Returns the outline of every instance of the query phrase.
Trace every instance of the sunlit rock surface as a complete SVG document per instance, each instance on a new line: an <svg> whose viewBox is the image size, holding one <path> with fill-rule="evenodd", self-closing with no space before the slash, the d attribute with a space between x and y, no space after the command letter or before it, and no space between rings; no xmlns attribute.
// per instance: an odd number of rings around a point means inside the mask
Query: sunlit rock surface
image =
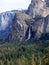
<svg viewBox="0 0 49 65"><path fill-rule="evenodd" d="M31 0L31 3L28 8L27 13L28 14L33 17L33 18L37 16L37 15L45 17L48 15L49 15L49 0Z"/></svg>

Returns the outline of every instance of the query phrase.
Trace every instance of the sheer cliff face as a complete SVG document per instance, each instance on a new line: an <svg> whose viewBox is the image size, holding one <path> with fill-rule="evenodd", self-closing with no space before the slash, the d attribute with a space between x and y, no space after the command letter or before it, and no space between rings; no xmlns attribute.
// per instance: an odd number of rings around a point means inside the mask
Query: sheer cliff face
<svg viewBox="0 0 49 65"><path fill-rule="evenodd" d="M4 39L2 40L8 39L10 41L17 40L22 41L25 36L28 26L25 21L26 19L30 19L31 17L28 15L24 13L17 11L11 11L9 12L1 13L0 16L0 39Z"/></svg>
<svg viewBox="0 0 49 65"><path fill-rule="evenodd" d="M43 18L40 19L34 22L32 26L32 31L36 32L35 33L35 34L34 38L39 39L42 35L43 34L48 34L49 32L49 14L47 17Z"/></svg>
<svg viewBox="0 0 49 65"><path fill-rule="evenodd" d="M14 12L11 11L11 12L5 12L5 13L0 14L0 41L1 39L5 40L5 39L10 41L18 41L19 40L19 41L23 41L23 40L26 41L32 38L39 39L42 36L42 34L46 34L49 33L49 16L40 18L34 21L33 23L30 24L29 22L32 22L30 21L28 22L28 24L26 23L26 20L31 20L33 18L28 15L24 13L17 11L16 12L14 11ZM28 25L29 24L29 25Z"/></svg>
<svg viewBox="0 0 49 65"><path fill-rule="evenodd" d="M45 17L49 14L49 6L48 8L49 4L48 0L32 0L30 6L29 5L27 13L34 18L35 16L39 15Z"/></svg>
<svg viewBox="0 0 49 65"><path fill-rule="evenodd" d="M17 40L22 41L24 39L28 26L25 21L26 19L30 19L31 17L28 15L24 13L17 11L19 12L16 12L14 19L11 24L10 33L12 41L13 40Z"/></svg>

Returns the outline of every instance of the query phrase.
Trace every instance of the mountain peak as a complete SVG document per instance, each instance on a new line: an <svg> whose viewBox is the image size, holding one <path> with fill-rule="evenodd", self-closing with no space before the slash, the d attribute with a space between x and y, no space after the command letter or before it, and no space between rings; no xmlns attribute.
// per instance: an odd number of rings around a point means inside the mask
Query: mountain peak
<svg viewBox="0 0 49 65"><path fill-rule="evenodd" d="M34 18L35 17L38 15L43 17L47 17L45 16L49 15L49 6L48 8L49 4L48 0L31 0L31 3L28 8L27 13Z"/></svg>

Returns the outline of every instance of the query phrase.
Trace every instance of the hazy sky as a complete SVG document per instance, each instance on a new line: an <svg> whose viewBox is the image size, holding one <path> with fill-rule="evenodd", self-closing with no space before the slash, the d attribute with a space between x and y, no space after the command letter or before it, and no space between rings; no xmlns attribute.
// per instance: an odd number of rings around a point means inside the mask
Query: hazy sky
<svg viewBox="0 0 49 65"><path fill-rule="evenodd" d="M22 9L27 9L31 1L32 0L0 0L0 13L3 12L10 10L12 10L15 9L13 10L17 9L21 10Z"/></svg>

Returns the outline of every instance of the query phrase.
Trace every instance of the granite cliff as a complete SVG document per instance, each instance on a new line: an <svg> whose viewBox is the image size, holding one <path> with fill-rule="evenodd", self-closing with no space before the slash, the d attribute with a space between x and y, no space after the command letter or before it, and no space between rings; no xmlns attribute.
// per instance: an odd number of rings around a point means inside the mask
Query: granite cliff
<svg viewBox="0 0 49 65"><path fill-rule="evenodd" d="M48 0L31 0L31 4L29 6L27 11L17 11L19 10L8 11L0 14L0 41L3 41L1 40L6 41L28 41L28 40L33 38L36 39L49 39L49 6L48 2L49 4Z"/></svg>
<svg viewBox="0 0 49 65"><path fill-rule="evenodd" d="M28 26L25 21L26 19L30 19L31 17L28 15L22 12L18 11L8 11L10 12L5 12L0 14L0 40L6 40L11 41L15 40L13 41L18 40L22 41L26 33Z"/></svg>
<svg viewBox="0 0 49 65"><path fill-rule="evenodd" d="M45 17L49 14L49 1L47 0L31 0L31 3L28 8L27 13L28 14L33 17L33 18L37 16L37 15Z"/></svg>

